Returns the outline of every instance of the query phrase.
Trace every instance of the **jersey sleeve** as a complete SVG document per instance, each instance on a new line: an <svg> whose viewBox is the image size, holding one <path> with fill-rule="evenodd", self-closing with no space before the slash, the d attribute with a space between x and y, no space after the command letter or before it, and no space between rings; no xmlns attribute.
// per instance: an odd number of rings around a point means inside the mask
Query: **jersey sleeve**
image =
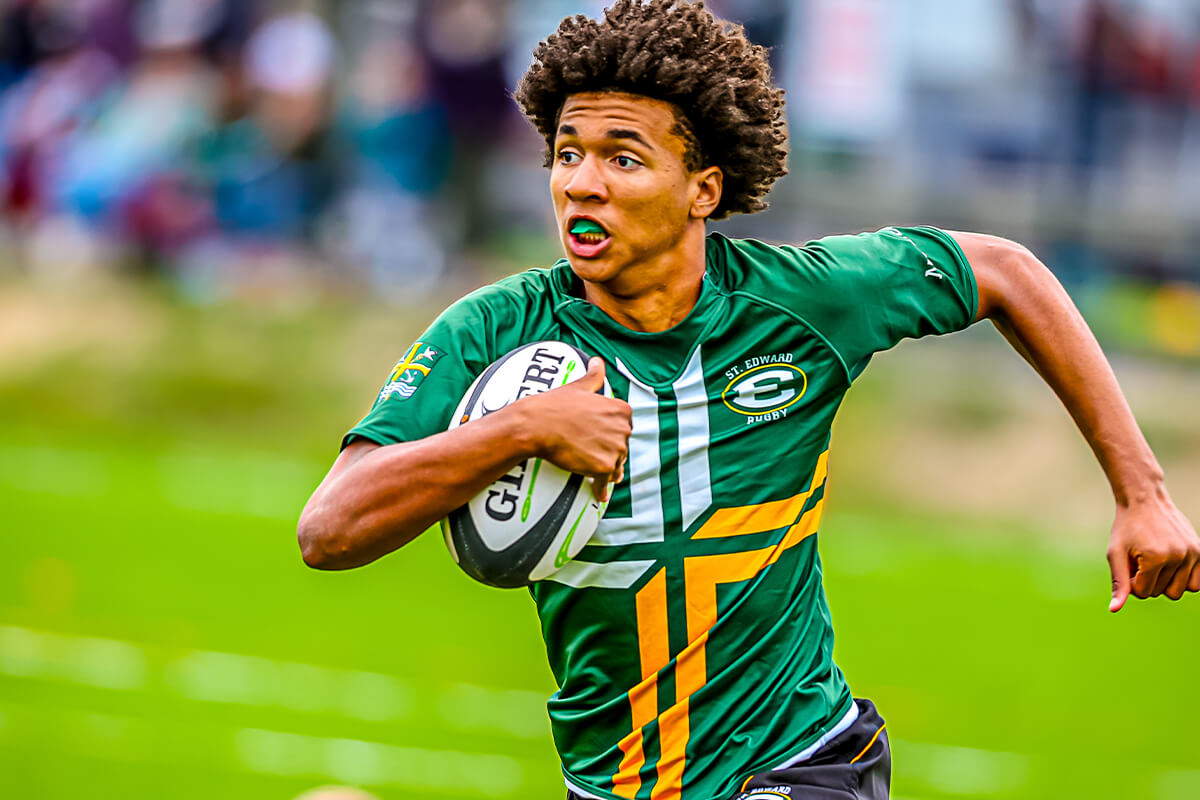
<svg viewBox="0 0 1200 800"><path fill-rule="evenodd" d="M960 247L948 233L932 227L888 228L872 233L829 237L813 242L797 252L804 254L806 272L820 281L808 286L801 313L843 358L851 380L860 374L873 354L893 347L902 339L944 334L967 328L974 319L978 305L978 293L975 277Z"/></svg>
<svg viewBox="0 0 1200 800"><path fill-rule="evenodd" d="M486 339L481 336L481 311L469 295L443 312L418 339L405 350L388 375L370 410L342 439L342 448L360 438L382 445L418 440L446 430L454 410L473 380L489 364Z"/></svg>

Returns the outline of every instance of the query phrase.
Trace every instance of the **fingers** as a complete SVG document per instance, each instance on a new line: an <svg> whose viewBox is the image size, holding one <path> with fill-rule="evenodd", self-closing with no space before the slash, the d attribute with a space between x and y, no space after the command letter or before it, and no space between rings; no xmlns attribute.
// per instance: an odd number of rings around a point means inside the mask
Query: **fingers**
<svg viewBox="0 0 1200 800"><path fill-rule="evenodd" d="M596 499L601 502L606 502L609 498L611 493L611 489L618 484L624 479L624 458L622 458L617 468L613 473L592 477L593 487L593 493Z"/></svg>
<svg viewBox="0 0 1200 800"><path fill-rule="evenodd" d="M1132 593L1142 600L1156 595L1154 590L1162 572L1164 563L1157 559L1151 559L1145 556L1139 555L1136 562L1136 570L1132 577Z"/></svg>
<svg viewBox="0 0 1200 800"><path fill-rule="evenodd" d="M1128 554L1123 550L1110 548L1107 555L1110 567L1110 571L1112 578L1112 593L1109 608L1110 612L1117 613L1125 604L1131 591L1130 568L1130 560Z"/></svg>
<svg viewBox="0 0 1200 800"><path fill-rule="evenodd" d="M1165 595L1174 601L1180 599L1187 590L1200 591L1200 583L1194 573L1200 566L1195 557L1187 556L1162 559L1137 556L1138 570L1134 575L1131 582L1133 594L1141 599ZM1191 589L1194 584L1197 588Z"/></svg>
<svg viewBox="0 0 1200 800"><path fill-rule="evenodd" d="M609 495L609 483L606 476L591 476L590 479L592 483L593 496L599 502L607 502Z"/></svg>
<svg viewBox="0 0 1200 800"><path fill-rule="evenodd" d="M1192 564L1191 560L1187 560L1176 569L1173 573L1163 592L1166 596L1172 600L1179 600L1187 590L1192 571ZM1168 571L1164 569L1164 573Z"/></svg>
<svg viewBox="0 0 1200 800"><path fill-rule="evenodd" d="M1188 590L1192 592L1200 592L1200 563L1198 563L1192 568L1191 576L1188 586Z"/></svg>
<svg viewBox="0 0 1200 800"><path fill-rule="evenodd" d="M594 392L601 390L604 384L606 372L605 364L602 358L594 356L589 359L587 373L575 382L579 388Z"/></svg>
<svg viewBox="0 0 1200 800"><path fill-rule="evenodd" d="M601 502L605 502L609 499L612 488L624 480L627 455L623 453L620 457L614 471L607 475L591 476L594 497Z"/></svg>

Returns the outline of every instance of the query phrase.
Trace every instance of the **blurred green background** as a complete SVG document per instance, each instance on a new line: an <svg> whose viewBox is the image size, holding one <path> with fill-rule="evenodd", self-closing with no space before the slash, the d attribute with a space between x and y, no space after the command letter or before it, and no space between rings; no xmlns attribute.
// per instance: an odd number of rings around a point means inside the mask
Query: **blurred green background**
<svg viewBox="0 0 1200 800"><path fill-rule="evenodd" d="M326 575L304 567L293 537L299 511L401 352L443 305L477 285L559 254L539 139L509 99L535 45L567 14L600 12L602 0L0 0L0 643L0 798L288 800L319 784L361 785L383 799L562 798L543 702L553 688L528 596L480 587L458 571L434 534L362 570ZM836 428L828 511L820 538L841 663L857 693L874 698L890 723L897 800L968 798L1199 799L1200 600L1137 602L1109 616L1105 549L1113 505L1099 468L1053 396L993 332L982 327L938 342L908 343L878 358L852 391ZM912 223L995 233L1026 243L1061 277L1106 346L1181 508L1200 522L1200 0L710 0L708 5L769 50L777 84L787 92L791 172L772 189L769 211L718 223L722 233L786 242Z"/></svg>
<svg viewBox="0 0 1200 800"><path fill-rule="evenodd" d="M477 585L455 568L438 536L429 534L369 567L344 573L317 573L303 566L293 537L297 513L334 457L340 434L364 411L397 354L419 332L429 314L350 303L183 305L153 286L117 282L76 290L0 283L0 504L5 555L0 564L0 796L18 798L288 798L323 783L357 784L385 798L560 797L562 790L542 702L553 689L528 596ZM1107 614L1108 576L1103 555L1111 506L1102 476L1055 399L990 329L973 331L883 354L851 393L835 433L830 504L820 541L838 637L837 657L856 692L879 703L893 738L897 798L1188 798L1200 796L1200 769L1195 752L1199 602L1134 602L1118 616ZM1200 517L1195 487L1200 468L1200 377L1188 362L1118 361L1119 372L1185 511Z"/></svg>

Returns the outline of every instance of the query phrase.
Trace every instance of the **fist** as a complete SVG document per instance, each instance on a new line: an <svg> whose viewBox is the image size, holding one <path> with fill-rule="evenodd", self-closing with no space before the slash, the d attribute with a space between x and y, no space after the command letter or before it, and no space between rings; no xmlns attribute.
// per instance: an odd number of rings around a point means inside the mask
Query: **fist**
<svg viewBox="0 0 1200 800"><path fill-rule="evenodd" d="M522 412L537 455L566 470L592 478L596 497L605 501L608 495L608 485L622 480L632 426L632 411L627 402L601 394L605 381L605 366L602 358L594 357L589 360L586 376L558 388L519 400L512 406Z"/></svg>

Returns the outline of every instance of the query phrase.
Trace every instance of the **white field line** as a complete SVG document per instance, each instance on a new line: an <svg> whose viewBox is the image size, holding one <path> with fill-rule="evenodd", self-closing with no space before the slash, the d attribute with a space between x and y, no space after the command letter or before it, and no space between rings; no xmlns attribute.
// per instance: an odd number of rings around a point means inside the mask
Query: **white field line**
<svg viewBox="0 0 1200 800"><path fill-rule="evenodd" d="M1200 797L1200 770L1192 769L1175 769L1162 772L1155 781L1156 796L1164 800L1175 800L1179 798L1193 798Z"/></svg>
<svg viewBox="0 0 1200 800"><path fill-rule="evenodd" d="M534 691L499 689L462 684L436 687L418 686L387 674L332 668L239 654L196 650L169 658L157 657L155 648L119 640L61 634L10 625L0 627L0 675L45 679L111 690L145 691L156 682L186 700L339 715L350 719L381 722L410 719L417 694L431 698L439 716L450 729L493 732L521 739L537 739L549 735L544 696ZM164 664L159 673L151 668L153 664Z"/></svg>
<svg viewBox="0 0 1200 800"><path fill-rule="evenodd" d="M498 797L515 795L525 782L525 771L519 761L508 756L406 747L361 740L325 738L249 728L237 731L235 742L237 756L242 765L251 771L284 776L327 778L351 785L398 786L426 789L454 790L463 796L484 795Z"/></svg>
<svg viewBox="0 0 1200 800"><path fill-rule="evenodd" d="M386 674L324 667L239 654L195 650L165 660L155 648L120 640L57 633L10 625L0 625L0 675L51 680L116 691L147 691L156 682L186 700L339 715L353 720L382 721L410 719L416 696L430 697L440 719L449 729L497 733L519 739L541 739L549 734L543 697L537 692L460 684L440 687L418 686ZM245 728L237 734L236 750L244 768L264 773L326 777L341 781L387 785L463 789L485 794L512 794L523 780L520 763L506 756L428 750L357 740L323 738ZM1036 759L1034 755L891 739L902 754L907 772L938 793L974 797L1018 797L1032 778ZM1200 772L1161 764L1156 796L1168 800L1200 794ZM87 713L84 717L108 731L130 728L141 721ZM462 775L488 776L490 788L460 781ZM0 733L11 725L11 717L0 709ZM487 770L479 769L480 759L490 759ZM469 759L476 766L467 770L462 759ZM166 663L159 673L150 665Z"/></svg>
<svg viewBox="0 0 1200 800"><path fill-rule="evenodd" d="M1034 759L1026 754L914 742L891 738L893 750L901 750L907 772L918 775L928 787L941 793L969 797L1022 796L1022 789L1029 785Z"/></svg>
<svg viewBox="0 0 1200 800"><path fill-rule="evenodd" d="M395 787L464 796L508 797L529 795L526 779L532 774L530 766L517 758L498 754L401 746L359 739L318 737L256 728L228 729L228 744L212 752L233 759L220 765L254 773L376 787ZM71 710L47 713L43 708L11 707L17 714L34 715L50 729L68 752L133 764L163 763L155 743L165 735L161 727L138 717ZM211 753L195 754L196 761L204 761ZM0 708L0 720L6 716L9 709ZM165 763L176 764L175 756L168 756Z"/></svg>

